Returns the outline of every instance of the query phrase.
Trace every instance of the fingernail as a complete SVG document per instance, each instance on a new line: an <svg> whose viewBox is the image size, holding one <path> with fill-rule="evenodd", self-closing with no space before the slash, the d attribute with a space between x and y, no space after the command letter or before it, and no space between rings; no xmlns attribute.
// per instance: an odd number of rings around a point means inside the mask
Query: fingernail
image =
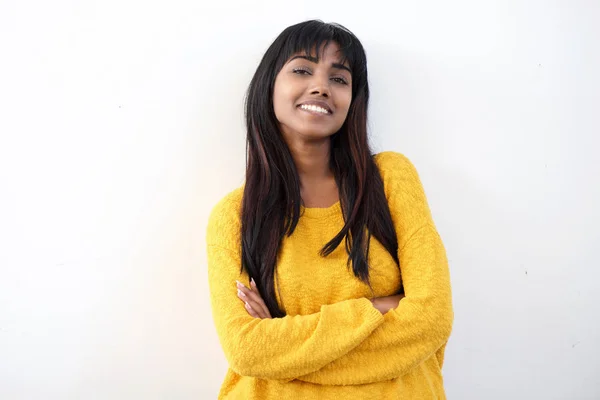
<svg viewBox="0 0 600 400"><path fill-rule="evenodd" d="M246 308L250 308L250 306L248 302L245 302L245 306Z"/></svg>
<svg viewBox="0 0 600 400"><path fill-rule="evenodd" d="M237 284L236 285L241 288L245 287L244 286L242 283L236 280Z"/></svg>
<svg viewBox="0 0 600 400"><path fill-rule="evenodd" d="M246 296L239 288L237 291L239 296L244 297Z"/></svg>
<svg viewBox="0 0 600 400"><path fill-rule="evenodd" d="M254 285L256 285L254 280L252 277L251 281L252 285L256 286Z"/></svg>

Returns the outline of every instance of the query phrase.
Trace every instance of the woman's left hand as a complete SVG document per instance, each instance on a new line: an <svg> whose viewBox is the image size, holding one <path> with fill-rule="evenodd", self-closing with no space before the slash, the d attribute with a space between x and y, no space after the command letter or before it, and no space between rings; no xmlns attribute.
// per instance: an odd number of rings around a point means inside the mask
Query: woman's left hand
<svg viewBox="0 0 600 400"><path fill-rule="evenodd" d="M399 295L394 295L382 297L375 298L371 299L373 306L379 310L383 314L387 313L390 309L395 309L399 306L399 302L406 296L403 294L397 294Z"/></svg>
<svg viewBox="0 0 600 400"><path fill-rule="evenodd" d="M251 289L244 286L241 282L237 281L236 285L238 289L238 296L241 300L245 302L246 309L251 316L262 319L267 318L272 318L270 313L259 292L254 281L255 280L251 280Z"/></svg>

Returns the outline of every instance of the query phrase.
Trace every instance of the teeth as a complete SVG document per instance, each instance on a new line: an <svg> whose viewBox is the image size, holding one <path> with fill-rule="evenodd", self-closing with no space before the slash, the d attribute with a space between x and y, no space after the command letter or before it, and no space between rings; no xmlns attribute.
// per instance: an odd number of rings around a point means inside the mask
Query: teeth
<svg viewBox="0 0 600 400"><path fill-rule="evenodd" d="M301 105L300 108L307 110L309 110L319 112L326 114L330 113L327 110L317 106L313 105Z"/></svg>

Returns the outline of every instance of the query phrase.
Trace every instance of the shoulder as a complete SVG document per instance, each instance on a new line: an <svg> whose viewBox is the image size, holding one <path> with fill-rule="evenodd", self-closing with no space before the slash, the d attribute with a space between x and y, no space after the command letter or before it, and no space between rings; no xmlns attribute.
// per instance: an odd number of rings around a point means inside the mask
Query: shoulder
<svg viewBox="0 0 600 400"><path fill-rule="evenodd" d="M216 245L220 247L228 247L235 250L239 245L240 232L241 226L241 214L244 186L242 185L223 196L213 207L209 216L206 235L206 240L208 245Z"/></svg>
<svg viewBox="0 0 600 400"><path fill-rule="evenodd" d="M384 187L385 194L393 221L397 227L400 247L404 245L406 240L424 225L433 225L431 213L423 186L416 169L412 162L403 154L391 151L387 151L374 155L375 162L379 168Z"/></svg>
<svg viewBox="0 0 600 400"><path fill-rule="evenodd" d="M409 185L415 185L420 186L421 184L418 173L414 165L408 157L401 153L394 151L385 151L374 155L373 157L386 187L395 186L399 183L404 186Z"/></svg>
<svg viewBox="0 0 600 400"><path fill-rule="evenodd" d="M218 219L229 216L241 212L241 206L243 194L244 187L241 186L231 191L221 198L213 207L210 215L211 219Z"/></svg>

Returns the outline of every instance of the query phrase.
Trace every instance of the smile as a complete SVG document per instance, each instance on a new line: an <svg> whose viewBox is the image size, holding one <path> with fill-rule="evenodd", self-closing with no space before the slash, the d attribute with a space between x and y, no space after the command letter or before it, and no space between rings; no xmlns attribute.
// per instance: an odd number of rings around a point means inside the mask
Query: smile
<svg viewBox="0 0 600 400"><path fill-rule="evenodd" d="M321 115L328 115L331 113L325 109L321 107L314 105L300 105L299 108L312 114Z"/></svg>

